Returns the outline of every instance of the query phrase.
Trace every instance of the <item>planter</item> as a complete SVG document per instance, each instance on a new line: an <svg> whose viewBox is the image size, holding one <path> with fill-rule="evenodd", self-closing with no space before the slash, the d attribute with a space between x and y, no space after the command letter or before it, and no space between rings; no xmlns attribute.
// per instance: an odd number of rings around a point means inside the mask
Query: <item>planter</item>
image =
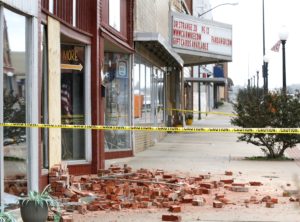
<svg viewBox="0 0 300 222"><path fill-rule="evenodd" d="M35 201L25 201L24 203L20 202L20 207L21 215L23 222L46 222L48 215L48 207L46 203L44 203L43 207L39 206Z"/></svg>
<svg viewBox="0 0 300 222"><path fill-rule="evenodd" d="M192 125L193 121L193 119L186 119L186 125Z"/></svg>

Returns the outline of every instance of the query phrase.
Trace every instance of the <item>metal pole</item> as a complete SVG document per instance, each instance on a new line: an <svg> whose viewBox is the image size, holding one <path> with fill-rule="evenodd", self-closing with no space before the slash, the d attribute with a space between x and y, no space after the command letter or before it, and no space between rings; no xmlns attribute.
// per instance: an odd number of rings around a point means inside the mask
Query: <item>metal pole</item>
<svg viewBox="0 0 300 222"><path fill-rule="evenodd" d="M257 88L259 88L259 71L257 69Z"/></svg>
<svg viewBox="0 0 300 222"><path fill-rule="evenodd" d="M265 22L264 7L264 0L262 0L262 21L263 25L262 23L263 31L263 56L265 56ZM267 78L265 74L265 68L266 64L263 60L263 65L262 72L263 80L265 92L267 92L266 88L266 84Z"/></svg>
<svg viewBox="0 0 300 222"><path fill-rule="evenodd" d="M268 91L268 62L265 62L265 76L266 80L265 82L266 94Z"/></svg>
<svg viewBox="0 0 300 222"><path fill-rule="evenodd" d="M283 93L286 94L286 71L285 56L285 48L286 40L281 40L282 46L282 57L283 61L282 61L283 63L283 67L282 65L283 69Z"/></svg>

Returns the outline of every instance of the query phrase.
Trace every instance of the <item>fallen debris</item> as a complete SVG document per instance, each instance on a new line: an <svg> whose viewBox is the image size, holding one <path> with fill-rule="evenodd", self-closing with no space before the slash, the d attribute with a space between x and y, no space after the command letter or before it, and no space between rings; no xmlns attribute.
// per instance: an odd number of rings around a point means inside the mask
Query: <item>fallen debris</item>
<svg viewBox="0 0 300 222"><path fill-rule="evenodd" d="M178 213L182 211L181 204L188 204L196 206L212 205L213 208L222 208L229 204L245 206L249 208L249 204L257 204L266 203L266 207L271 208L278 203L278 199L267 195L259 197L257 189L250 193L251 186L262 186L261 182L257 181L246 183L234 182L234 178L222 178L213 180L210 174L193 177L178 176L174 174L167 173L162 170L155 170L141 169L134 171L126 165L122 167L116 165L112 165L107 169L103 169L99 170L97 175L70 176L65 165L60 166L58 165L51 170L49 175L52 189L52 194L61 200L64 211L63 216L67 213L77 212L81 214L85 214L89 211L118 211L124 209L166 208L172 213ZM162 215L162 221L181 221L181 217L176 215ZM249 193L249 198L238 200L237 195L243 195L238 192ZM232 176L232 171L226 171L225 175ZM71 217L65 216L65 221L69 221ZM290 198L290 202L296 200L296 198Z"/></svg>

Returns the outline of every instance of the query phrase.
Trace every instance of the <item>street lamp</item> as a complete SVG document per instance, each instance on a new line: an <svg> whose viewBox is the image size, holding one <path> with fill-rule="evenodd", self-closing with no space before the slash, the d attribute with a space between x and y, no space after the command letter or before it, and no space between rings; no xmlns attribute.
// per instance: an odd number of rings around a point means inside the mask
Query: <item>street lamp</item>
<svg viewBox="0 0 300 222"><path fill-rule="evenodd" d="M198 12L198 17L200 17L209 12L213 10L218 7L225 5L230 5L234 6L240 4L237 2L233 2L235 3L223 3L215 6L207 11L204 12L200 14Z"/></svg>
<svg viewBox="0 0 300 222"><path fill-rule="evenodd" d="M269 58L266 54L263 58L264 64L264 71L263 69L264 77L264 84L265 82L264 86L264 89L265 95L268 91L268 68Z"/></svg>
<svg viewBox="0 0 300 222"><path fill-rule="evenodd" d="M286 41L288 37L288 32L286 27L284 25L279 33L279 37L281 41L282 47L282 58L283 66L282 64L283 70L283 87L282 89L284 94L286 94L286 72L285 55L285 47Z"/></svg>

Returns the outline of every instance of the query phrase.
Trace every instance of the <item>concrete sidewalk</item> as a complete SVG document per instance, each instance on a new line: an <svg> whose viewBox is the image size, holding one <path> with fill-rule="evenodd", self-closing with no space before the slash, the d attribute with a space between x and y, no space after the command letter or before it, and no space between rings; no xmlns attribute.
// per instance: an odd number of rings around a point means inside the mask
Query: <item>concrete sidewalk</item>
<svg viewBox="0 0 300 222"><path fill-rule="evenodd" d="M112 160L105 162L108 167L111 163L122 164L127 164L135 169L143 168L154 169L161 169L179 174L190 175L197 175L205 173L210 173L217 178L221 178L225 170L229 170L233 172L237 180L241 182L258 181L270 187L269 190L262 190L261 192L269 192L282 198L282 193L285 188L296 189L295 176L300 177L300 169L295 161L249 161L243 160L244 157L262 155L260 148L244 142L237 142L237 134L219 133L172 133L154 146L140 153L138 153L132 158ZM273 208L257 207L243 208L233 205L220 210L212 208L199 209L189 208L182 213L183 221L294 221L300 221L300 207L296 208L287 199L284 203ZM114 213L111 212L104 215L107 220L100 221L141 221L145 222L160 221L161 214L166 211L156 209L155 211L120 212ZM201 119L194 121L192 127L231 127L230 122L231 117L214 114L209 114ZM232 113L232 105L226 103L214 112L221 112Z"/></svg>

